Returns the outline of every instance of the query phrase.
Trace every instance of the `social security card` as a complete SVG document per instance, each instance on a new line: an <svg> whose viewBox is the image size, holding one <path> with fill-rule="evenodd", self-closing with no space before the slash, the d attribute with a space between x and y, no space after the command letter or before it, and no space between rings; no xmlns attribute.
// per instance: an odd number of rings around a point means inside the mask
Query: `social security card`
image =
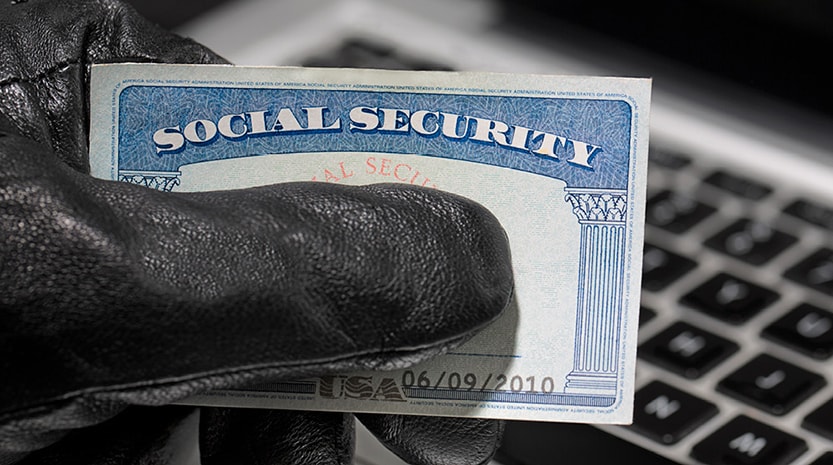
<svg viewBox="0 0 833 465"><path fill-rule="evenodd" d="M468 73L179 65L116 64L93 66L91 106L91 167L94 176L175 192L229 189L292 181L352 184L401 183L454 192L483 204L499 218L509 237L516 283L515 299L503 316L464 345L432 361L401 371L349 373L205 394L187 401L205 405L415 414L602 423L628 423L632 417L640 285L648 141L650 80L640 79Z"/></svg>

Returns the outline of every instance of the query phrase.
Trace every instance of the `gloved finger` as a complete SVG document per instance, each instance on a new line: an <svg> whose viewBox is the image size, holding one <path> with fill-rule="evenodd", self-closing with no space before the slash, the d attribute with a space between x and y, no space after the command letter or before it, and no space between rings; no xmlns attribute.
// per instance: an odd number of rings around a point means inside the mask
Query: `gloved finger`
<svg viewBox="0 0 833 465"><path fill-rule="evenodd" d="M202 465L272 465L281 464L304 465L346 465L351 462L354 446L354 418L351 414L324 412L309 412L253 409L202 408L200 415L200 455Z"/></svg>
<svg viewBox="0 0 833 465"><path fill-rule="evenodd" d="M15 415L15 412L6 411L6 405L0 412L0 465L15 463L33 451L45 448L59 441L72 431L103 422L124 411L127 406L122 402L111 402L105 399L87 399L68 405L58 414L53 408L46 408L27 412L23 415Z"/></svg>
<svg viewBox="0 0 833 465"><path fill-rule="evenodd" d="M237 191L178 194L164 193L128 184L99 181L66 168L43 147L27 139L10 135L0 139L0 228L5 234L0 237L0 280L6 287L0 298L0 353L21 355L0 358L0 438L4 423L12 424L48 410L59 417L91 399L144 404L163 404L197 392L249 382L369 369L405 367L460 344L500 314L511 298L512 276L507 239L497 220L479 205L451 194L411 187L386 185L355 187L321 183L294 183Z"/></svg>
<svg viewBox="0 0 833 465"><path fill-rule="evenodd" d="M168 448L171 437L193 409L188 407L130 407L122 413L108 421L85 429L69 431L64 439L52 446L29 454L19 465L124 465L128 464L159 465L169 464L173 451Z"/></svg>
<svg viewBox="0 0 833 465"><path fill-rule="evenodd" d="M24 2L0 1L0 112L6 116L18 134L49 145L60 158L77 170L89 173L88 150L88 87L91 63L125 62L222 63L222 59L201 45L170 33L139 16L129 5L113 0L29 0Z"/></svg>
<svg viewBox="0 0 833 465"><path fill-rule="evenodd" d="M418 465L484 465L490 461L500 444L505 423L497 420L487 420L470 418L399 415L357 414L358 420L389 449L409 464Z"/></svg>

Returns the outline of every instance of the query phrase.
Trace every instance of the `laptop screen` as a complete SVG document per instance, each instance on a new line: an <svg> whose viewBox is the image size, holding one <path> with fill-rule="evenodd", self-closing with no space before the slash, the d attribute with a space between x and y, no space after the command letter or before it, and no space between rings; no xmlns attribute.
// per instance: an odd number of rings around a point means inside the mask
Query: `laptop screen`
<svg viewBox="0 0 833 465"><path fill-rule="evenodd" d="M560 0L554 1L522 0L511 3L584 28L600 32L618 41L623 41L655 54L739 84L833 117L833 89L829 84L830 78L822 69L833 47L833 3L819 0L677 0L661 2L625 2L614 0Z"/></svg>

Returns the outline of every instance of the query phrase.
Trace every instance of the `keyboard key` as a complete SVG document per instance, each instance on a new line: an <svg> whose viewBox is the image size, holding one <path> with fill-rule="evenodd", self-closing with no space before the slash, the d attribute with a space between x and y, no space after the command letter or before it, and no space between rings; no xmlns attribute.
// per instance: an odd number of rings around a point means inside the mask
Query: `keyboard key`
<svg viewBox="0 0 833 465"><path fill-rule="evenodd" d="M833 465L833 452L827 452L810 464L811 465Z"/></svg>
<svg viewBox="0 0 833 465"><path fill-rule="evenodd" d="M705 244L712 249L754 265L764 264L791 245L797 241L796 237L772 228L763 223L746 219L741 219L707 240Z"/></svg>
<svg viewBox="0 0 833 465"><path fill-rule="evenodd" d="M833 353L833 313L806 303L800 305L781 318L764 329L762 333L763 336L817 359L828 359Z"/></svg>
<svg viewBox="0 0 833 465"><path fill-rule="evenodd" d="M638 350L638 356L670 371L691 379L698 378L738 350L738 345L728 340L684 322L676 322L640 346Z"/></svg>
<svg viewBox="0 0 833 465"><path fill-rule="evenodd" d="M644 245L643 260L642 283L642 288L652 291L660 291L692 269L696 267L696 262L692 260L659 247L647 243Z"/></svg>
<svg viewBox="0 0 833 465"><path fill-rule="evenodd" d="M828 295L833 295L833 250L826 248L821 248L785 272L785 277Z"/></svg>
<svg viewBox="0 0 833 465"><path fill-rule="evenodd" d="M647 202L646 223L659 227L673 233L683 233L713 213L716 209L691 198L675 192L664 190L653 197Z"/></svg>
<svg viewBox="0 0 833 465"><path fill-rule="evenodd" d="M675 170L688 166L692 161L689 157L678 152L668 150L663 148L649 147L649 162L653 163L664 168Z"/></svg>
<svg viewBox="0 0 833 465"><path fill-rule="evenodd" d="M719 382L717 388L721 392L775 415L782 415L788 412L826 384L824 377L768 355L763 354L758 356Z"/></svg>
<svg viewBox="0 0 833 465"><path fill-rule="evenodd" d="M643 325L654 318L657 312L647 307L642 306L640 307L639 322L639 326Z"/></svg>
<svg viewBox="0 0 833 465"><path fill-rule="evenodd" d="M403 70L452 70L452 68L444 64L430 61L403 53L383 42L362 38L346 39L339 47L309 58L303 62L303 66L334 67L377 68Z"/></svg>
<svg viewBox="0 0 833 465"><path fill-rule="evenodd" d="M717 407L711 403L677 389L659 381L653 381L639 390L635 396L634 417L631 429L655 441L666 444L674 444L718 413Z"/></svg>
<svg viewBox="0 0 833 465"><path fill-rule="evenodd" d="M833 230L833 209L804 199L799 199L789 205L784 209L784 213L800 219L812 224L829 230Z"/></svg>
<svg viewBox="0 0 833 465"><path fill-rule="evenodd" d="M720 273L682 297L681 302L697 310L732 324L741 324L757 314L780 297L778 293L725 273Z"/></svg>
<svg viewBox="0 0 833 465"><path fill-rule="evenodd" d="M772 188L760 182L734 174L719 170L705 177L704 181L708 184L745 199L754 200L760 200L772 193Z"/></svg>
<svg viewBox="0 0 833 465"><path fill-rule="evenodd" d="M498 462L507 465L591 464L664 465L678 465L678 463L616 436L589 425L568 423L521 421L507 421L501 445L495 457Z"/></svg>
<svg viewBox="0 0 833 465"><path fill-rule="evenodd" d="M829 439L833 440L833 399L831 399L806 416L801 425L805 428Z"/></svg>
<svg viewBox="0 0 833 465"><path fill-rule="evenodd" d="M805 441L742 415L732 420L692 448L691 456L708 465L786 465L805 452L807 448Z"/></svg>

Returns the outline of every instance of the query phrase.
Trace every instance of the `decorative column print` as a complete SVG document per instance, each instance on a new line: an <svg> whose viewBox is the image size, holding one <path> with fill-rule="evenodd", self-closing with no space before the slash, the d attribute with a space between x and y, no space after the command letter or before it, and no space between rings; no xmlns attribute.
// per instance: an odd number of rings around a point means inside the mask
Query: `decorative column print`
<svg viewBox="0 0 833 465"><path fill-rule="evenodd" d="M566 200L572 204L573 212L578 218L581 228L579 259L579 274L576 325L576 337L573 370L567 377L564 393L600 395L615 395L617 386L620 334L619 330L625 286L624 277L627 195L627 190L567 188Z"/></svg>

